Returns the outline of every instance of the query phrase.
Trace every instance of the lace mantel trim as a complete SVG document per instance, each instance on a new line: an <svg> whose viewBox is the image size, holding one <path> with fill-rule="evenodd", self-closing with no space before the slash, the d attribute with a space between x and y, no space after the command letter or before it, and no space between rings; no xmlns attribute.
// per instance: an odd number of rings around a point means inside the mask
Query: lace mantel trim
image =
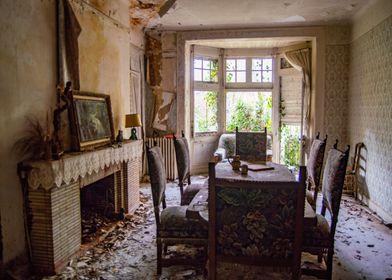
<svg viewBox="0 0 392 280"><path fill-rule="evenodd" d="M122 147L111 147L90 152L86 152L75 155L66 155L59 160L53 161L39 161L30 163L33 169L29 172L28 179L29 187L35 189L42 188L48 190L55 186L60 187L63 183L67 185L72 181L75 181L86 176L86 174L90 175L94 172L97 173L105 168L115 164L136 160L141 158L142 145L142 141L135 141L133 142L123 143Z"/></svg>

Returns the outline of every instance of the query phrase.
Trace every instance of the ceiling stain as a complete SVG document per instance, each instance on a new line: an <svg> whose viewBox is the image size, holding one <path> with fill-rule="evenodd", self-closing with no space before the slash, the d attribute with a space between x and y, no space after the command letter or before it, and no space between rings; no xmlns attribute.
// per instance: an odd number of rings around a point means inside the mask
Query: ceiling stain
<svg viewBox="0 0 392 280"><path fill-rule="evenodd" d="M143 28L147 26L148 23L151 19L159 16L158 14L161 8L168 0L129 0L130 4L129 12L130 14L130 22L131 26L135 26Z"/></svg>

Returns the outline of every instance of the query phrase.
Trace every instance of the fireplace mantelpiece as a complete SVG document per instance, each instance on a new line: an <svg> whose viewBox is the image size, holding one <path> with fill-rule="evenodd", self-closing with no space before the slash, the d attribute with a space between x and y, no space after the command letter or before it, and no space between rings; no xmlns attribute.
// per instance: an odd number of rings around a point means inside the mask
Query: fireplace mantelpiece
<svg viewBox="0 0 392 280"><path fill-rule="evenodd" d="M32 168L28 174L29 194L29 211L30 221L29 225L33 265L37 272L51 274L58 272L80 248L81 238L80 188L110 175L114 174L115 211L119 212L122 207L126 213L132 212L139 206L139 175L142 153L142 141L127 141L120 147L109 147L81 153L69 154L56 161L41 161L28 163Z"/></svg>

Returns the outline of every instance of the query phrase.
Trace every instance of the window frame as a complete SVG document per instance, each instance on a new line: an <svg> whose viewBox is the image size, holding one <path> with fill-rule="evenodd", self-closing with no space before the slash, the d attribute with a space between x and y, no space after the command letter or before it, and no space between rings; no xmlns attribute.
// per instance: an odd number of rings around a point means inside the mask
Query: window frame
<svg viewBox="0 0 392 280"><path fill-rule="evenodd" d="M261 91L266 90L273 90L273 83L275 74L274 63L274 57L270 55L258 55L260 56L255 55L245 56L238 57L240 56L226 56L224 59L224 63L223 76L225 80L225 91L229 89L231 91L235 89L242 90L246 91L246 90L250 91L261 90ZM272 63L271 72L272 73L271 82L252 82L252 59L264 59L268 58L272 59ZM246 82L226 82L226 61L233 59L246 59Z"/></svg>
<svg viewBox="0 0 392 280"><path fill-rule="evenodd" d="M192 76L191 82L192 86L191 95L191 132L194 138L199 137L217 135L219 132L221 127L219 113L220 115L219 105L220 91L219 82L221 79L220 58L207 54L199 54L195 55L193 49L193 54L191 57L191 78ZM195 129L195 91L208 91L217 92L217 130L215 131L196 132ZM194 63L196 59L202 59L202 61L207 60L212 60L210 61L216 60L218 65L217 74L217 81L198 81L194 80ZM203 68L201 68L202 72L203 72ZM203 73L202 77L203 80Z"/></svg>
<svg viewBox="0 0 392 280"><path fill-rule="evenodd" d="M208 52L198 52L195 55L195 49L192 47L191 56L191 133L194 138L208 136L212 136L224 133L229 133L233 131L227 131L226 108L226 92L252 92L256 91L263 92L269 92L273 95L275 75L278 75L276 67L276 57L273 55L265 53L261 54L256 53L252 53L248 55L244 54L236 55L228 55L225 49L215 49L221 53L212 55ZM217 131L199 132L195 132L195 107L194 101L196 91L212 91L217 92ZM217 60L218 64L217 75L217 81L194 81L194 63L196 59L209 60ZM246 82L226 82L226 59L245 59L246 65L245 69L246 77ZM266 58L271 59L271 82L252 82L252 59L264 59ZM194 48L198 45L193 45Z"/></svg>

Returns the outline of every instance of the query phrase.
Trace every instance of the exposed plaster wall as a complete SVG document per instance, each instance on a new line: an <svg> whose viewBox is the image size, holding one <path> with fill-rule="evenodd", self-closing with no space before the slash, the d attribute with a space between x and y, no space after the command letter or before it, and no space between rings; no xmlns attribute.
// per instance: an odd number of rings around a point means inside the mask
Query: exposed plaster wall
<svg viewBox="0 0 392 280"><path fill-rule="evenodd" d="M1 114L0 123L1 140L0 145L0 205L4 252L4 261L7 262L24 253L25 244L24 237L22 198L21 187L16 172L16 167L18 159L11 149L14 143L26 130L26 115L36 115L43 123L46 117L46 112L55 105L56 84L56 32L55 1L40 1L6 0L0 2L0 30L1 35L0 48L0 81L0 110Z"/></svg>
<svg viewBox="0 0 392 280"><path fill-rule="evenodd" d="M48 111L56 105L56 10L55 1L2 0L0 4L0 28L1 32L0 53L0 79L0 110L1 114L0 125L2 139L0 143L0 205L3 241L4 262L7 262L24 253L25 249L21 187L16 172L16 165L19 159L12 150L13 143L26 131L26 115L35 115L44 123ZM115 131L124 126L124 115L130 112L130 38L140 38L134 41L142 48L143 42L140 30L130 30L129 25L128 1L75 0L71 2L82 28L82 32L79 38L79 57L81 90L105 93L111 95ZM129 137L129 132L125 131L125 137Z"/></svg>
<svg viewBox="0 0 392 280"><path fill-rule="evenodd" d="M326 56L325 94L324 113L325 111L324 126L325 132L328 136L327 147L329 150L338 138L339 142L338 148L344 149L347 144L346 124L347 122L347 102L348 80L348 71L349 49L348 41L349 39L349 26L331 26L326 28L327 39L326 40L327 43L325 56Z"/></svg>
<svg viewBox="0 0 392 280"><path fill-rule="evenodd" d="M176 51L177 47L176 42L176 34L173 32L166 32L162 33L154 32L148 32L146 36L146 56L148 61L147 78L146 107L146 130L147 136L151 136L153 130L154 130L163 135L176 132L176 109L175 102L177 85L176 74L177 60ZM161 119L166 115L168 120L163 123L168 127L164 130L157 130L154 125L154 120L158 114ZM174 97L171 103L165 106L164 101L164 97L165 93L170 96L171 93Z"/></svg>
<svg viewBox="0 0 392 280"><path fill-rule="evenodd" d="M103 1L95 0L87 4L83 1L72 1L71 3L82 29L79 40L80 90L109 94L111 98L114 125L115 133L120 129L125 127L125 114L129 113L131 104L129 95L130 89L130 79L129 75L130 63L130 47L129 42L130 34L128 9L128 5L126 1ZM125 130L125 135L129 132Z"/></svg>
<svg viewBox="0 0 392 280"><path fill-rule="evenodd" d="M364 164L365 170L361 174L360 192L364 201L384 219L388 222L392 223L392 109L392 6L385 3L391 1L380 1L359 19L354 22L353 29L356 33L350 45L348 107L348 139L353 148L356 142L364 142L366 147ZM379 18L384 16L387 10L390 16L380 22ZM372 28L368 30L362 26L371 26ZM361 30L365 33L357 34L357 30Z"/></svg>

